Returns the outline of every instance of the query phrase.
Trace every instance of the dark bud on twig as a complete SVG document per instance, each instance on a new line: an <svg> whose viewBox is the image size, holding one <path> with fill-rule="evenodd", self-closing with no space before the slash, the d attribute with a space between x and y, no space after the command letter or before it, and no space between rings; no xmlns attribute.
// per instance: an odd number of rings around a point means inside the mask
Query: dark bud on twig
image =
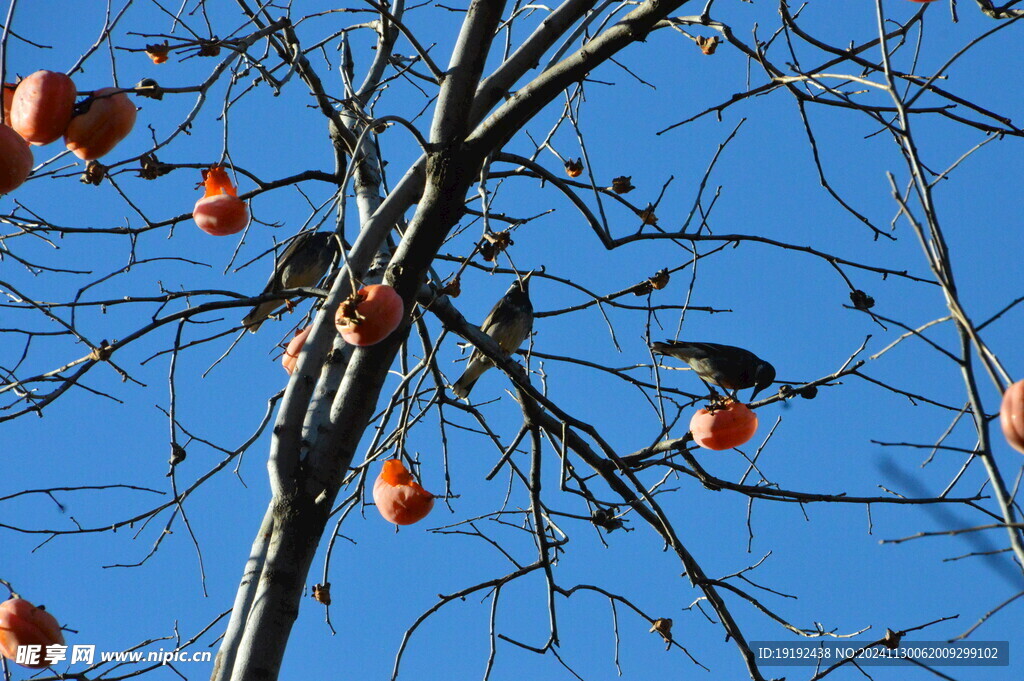
<svg viewBox="0 0 1024 681"><path fill-rule="evenodd" d="M794 389L790 385L784 384L780 386L778 393L779 397L783 399L789 399L793 397L795 393Z"/></svg>
<svg viewBox="0 0 1024 681"><path fill-rule="evenodd" d="M810 400L816 398L818 391L817 386L813 385L808 385L799 390L799 394L802 398Z"/></svg>
<svg viewBox="0 0 1024 681"><path fill-rule="evenodd" d="M135 85L136 94L141 96L159 100L163 99L163 92L156 80L149 78L145 78Z"/></svg>
<svg viewBox="0 0 1024 681"><path fill-rule="evenodd" d="M623 520L615 517L615 510L607 508L598 508L592 514L591 521L594 525L603 529L610 533L617 529L622 529L624 526Z"/></svg>
<svg viewBox="0 0 1024 681"><path fill-rule="evenodd" d="M854 307L859 310L867 310L875 306L875 299L859 289L851 292L850 294L850 298Z"/></svg>
<svg viewBox="0 0 1024 681"><path fill-rule="evenodd" d="M210 40L201 40L199 43L199 48L196 54L202 57L214 57L219 55L221 50L220 40L216 36Z"/></svg>

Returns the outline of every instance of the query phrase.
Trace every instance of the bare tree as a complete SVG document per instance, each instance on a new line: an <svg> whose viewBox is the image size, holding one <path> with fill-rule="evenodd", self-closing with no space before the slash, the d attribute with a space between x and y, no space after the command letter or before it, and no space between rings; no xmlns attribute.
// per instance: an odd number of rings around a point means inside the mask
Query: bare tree
<svg viewBox="0 0 1024 681"><path fill-rule="evenodd" d="M124 400L112 378L132 383L157 360L168 370L169 499L132 516L51 528L0 522L5 531L53 539L153 523L188 528L193 495L266 438L271 497L228 616L207 628L222 635L213 679L276 679L319 550L326 553L316 599L330 607L331 558L342 523L364 506L378 461L395 457L445 483L437 498L457 511L435 533L468 535L509 560L509 570L446 595L408 626L394 664L396 677L408 642L423 623L449 603L474 595L493 599L516 580L543 576L549 625L538 646L501 634L491 613L489 675L498 643L558 657L562 626L555 601L586 593L632 613L688 661L702 657L672 632L672 619L636 601L626 589L564 577L558 562L587 528L603 543L632 530L654 535L696 594L656 606L702 612L699 623L729 640L750 679L770 678L750 643L755 637L812 640L863 633L854 624L795 621L777 601L778 590L753 581L767 556L731 573L707 567L691 516L671 510L677 484L744 509L750 534L756 505L934 511L947 533L998 532L1002 575L1020 591L1024 552L1014 476L991 427L1000 394L1012 381L996 350L1020 315L1021 296L979 303L985 281L962 282L940 193L990 147L1018 148L1023 131L976 89L945 82L961 61L1019 38L1022 10L978 0L969 17L940 17L942 3L853 9L866 24L832 27L820 3L773 7L777 24L767 34L751 8L659 0L619 3L567 0L555 6L476 0L466 8L373 2L314 10L274 4L186 2L177 9L132 0L108 7L99 36L67 72L79 81L106 59L116 80L146 58L173 60L127 91L143 107L132 145L84 168L83 187L72 186L83 169L59 154L38 164L28 185L3 199L0 254L4 259L0 421L22 423L67 401ZM762 356L805 343L806 366L777 364L779 379L752 407L784 404L795 415L820 393L843 404L831 428L875 439L877 449L923 450L944 462L928 480L901 479L867 491L841 476L825 489L763 466L784 454L786 422L767 420L733 471L708 463L687 432L687 419L707 395L698 378L667 371L683 364L650 354L648 343L669 336L751 346L689 320L729 312L742 294L776 323L759 322ZM248 334L238 320L254 304L312 299L312 328L290 379L240 446L217 445L177 415L204 375L223 363L245 366L245 347L274 337L274 323ZM244 262L243 246L260 253L228 285L198 284L203 259L156 238L190 229L190 213L168 214L160 187L217 163L232 168L255 218L227 267ZM725 216L744 211L720 166L759 147L744 130L769 102L797 115L816 182L779 182L779 207L760 204L743 225ZM341 258L323 287L254 288L284 249L265 233L279 222L273 200L306 217L299 232L325 227L336 235ZM451 431L470 431L495 452L489 479L502 473L523 504L497 498L483 515L459 518L457 487L467 485L447 456ZM848 296L841 350L817 351L769 299L782 279L815 300L835 284ZM371 347L348 346L335 330L335 314L361 285L382 282L397 290L406 310L399 330ZM496 298L485 277L501 274L500 290L531 272L537 333L510 357L459 303L483 313ZM330 149L334 168L246 155L243 137L254 130L271 145L286 132L273 121L277 94L308 123L301 139ZM66 224L32 190L45 182L52 197L103 190L129 215L122 222ZM464 401L452 396L456 335L494 363L483 388ZM3 29L3 64L9 81L11 55L58 38L19 31L19 19L36 8L11 1ZM927 410L928 435L908 426L901 442L874 435L875 409ZM888 202L850 185L844 155L887 182ZM871 638L869 646L890 647L910 631L934 629L946 619L920 616ZM813 245L778 226L819 214L829 222ZM605 103L625 90L620 81L650 94L662 109ZM736 65L727 83L703 83L697 61ZM181 472L198 447L222 453L203 473ZM534 546L531 560L505 545L504 529L527 534ZM982 620L1016 601L982 589ZM611 161L595 140L621 139L633 156ZM223 140L217 159L189 139L205 130ZM0 497L8 506L63 490L41 487ZM105 270L55 247L82 241ZM816 679L855 667L846 659L807 673ZM495 395L519 416L511 425L494 414ZM210 352L207 371L180 363L203 349ZM901 379L956 372L958 384ZM836 148L831 126L847 126L849 147ZM43 294L33 281L74 279ZM901 307L901 300L932 300L928 311ZM673 169L651 184L646 165ZM102 255L111 248L129 255L123 266ZM939 24L959 30L954 39L934 35ZM624 422L607 423L607 410L623 409ZM328 619L359 617L341 606ZM438 445L420 460L423 437ZM596 132L587 116L612 120ZM673 88L691 88L682 107ZM675 170L696 180L682 188ZM154 15L171 28L152 29Z"/></svg>

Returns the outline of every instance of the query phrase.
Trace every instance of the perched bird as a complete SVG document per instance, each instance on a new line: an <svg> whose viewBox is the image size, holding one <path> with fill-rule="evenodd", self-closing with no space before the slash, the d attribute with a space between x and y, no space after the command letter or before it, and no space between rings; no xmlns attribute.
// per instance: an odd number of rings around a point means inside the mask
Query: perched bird
<svg viewBox="0 0 1024 681"><path fill-rule="evenodd" d="M299 235L293 240L277 260L274 271L262 294L269 294L288 289L310 287L315 286L331 267L339 253L338 242L333 232L306 232ZM257 305L243 318L242 323L251 332L256 332L264 320L272 313L287 303L282 300L270 300Z"/></svg>
<svg viewBox="0 0 1024 681"><path fill-rule="evenodd" d="M686 362L706 384L712 384L732 392L733 398L737 390L754 387L751 401L757 393L771 385L776 376L776 370L772 365L747 350L731 346L712 343L676 341L654 342L650 347L653 353L671 356Z"/></svg>
<svg viewBox="0 0 1024 681"><path fill-rule="evenodd" d="M515 281L501 299L496 303L480 326L481 331L494 339L506 354L512 354L529 335L533 324L533 308L529 297L528 284L532 271L524 277ZM478 350L474 350L469 359L465 370L453 387L453 393L460 398L467 398L478 378L494 364Z"/></svg>

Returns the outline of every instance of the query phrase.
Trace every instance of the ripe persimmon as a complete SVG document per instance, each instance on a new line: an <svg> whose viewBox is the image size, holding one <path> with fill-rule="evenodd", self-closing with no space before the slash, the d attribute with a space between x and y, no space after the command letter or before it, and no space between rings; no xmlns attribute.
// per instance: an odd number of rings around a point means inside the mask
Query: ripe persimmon
<svg viewBox="0 0 1024 681"><path fill-rule="evenodd" d="M400 324L404 315L404 303L393 287L382 284L374 284L362 288L355 294L340 305L335 320L337 329L347 343L358 346L368 346L378 343L392 333Z"/></svg>
<svg viewBox="0 0 1024 681"><path fill-rule="evenodd" d="M48 144L58 139L64 134L73 115L77 90L71 78L62 73L40 70L19 81L11 103L9 125L29 143L37 145Z"/></svg>
<svg viewBox="0 0 1024 681"><path fill-rule="evenodd" d="M1024 379L1009 386L1003 395L1000 413L1000 425L1008 444L1018 451L1024 454Z"/></svg>
<svg viewBox="0 0 1024 681"><path fill-rule="evenodd" d="M434 496L421 487L398 459L392 459L384 462L383 468L375 482L373 490L373 497L378 510L387 521L400 525L412 524L426 517L434 506Z"/></svg>
<svg viewBox="0 0 1024 681"><path fill-rule="evenodd" d="M245 202L237 198L237 190L223 167L215 166L203 172L205 195L194 206L193 217L198 227L209 234L216 236L222 236L236 234L245 228L249 221L249 212Z"/></svg>
<svg viewBox="0 0 1024 681"><path fill-rule="evenodd" d="M11 660L16 660L19 646L41 646L45 654L45 646L65 644L59 624L55 618L43 608L35 606L27 600L15 597L0 604L0 654ZM30 668L44 668L49 666L42 655L36 664L21 664Z"/></svg>
<svg viewBox="0 0 1024 681"><path fill-rule="evenodd" d="M709 408L702 408L691 418L690 431L695 442L701 447L714 450L724 450L739 446L750 440L757 430L758 422L756 414L745 405L730 399L725 405L719 406L713 405Z"/></svg>
<svg viewBox="0 0 1024 681"><path fill-rule="evenodd" d="M0 128L0 195L14 190L26 180L31 171L33 164L33 155L29 144L15 131L4 123Z"/></svg>
<svg viewBox="0 0 1024 681"><path fill-rule="evenodd" d="M296 335L289 343L282 357L282 364L287 373L291 376L297 363L298 357L312 329L312 325L310 325L296 334Z"/></svg>
<svg viewBox="0 0 1024 681"><path fill-rule="evenodd" d="M64 136L66 147L82 160L94 160L108 153L132 131L136 118L136 108L127 95L112 86L95 92L87 110L71 119Z"/></svg>

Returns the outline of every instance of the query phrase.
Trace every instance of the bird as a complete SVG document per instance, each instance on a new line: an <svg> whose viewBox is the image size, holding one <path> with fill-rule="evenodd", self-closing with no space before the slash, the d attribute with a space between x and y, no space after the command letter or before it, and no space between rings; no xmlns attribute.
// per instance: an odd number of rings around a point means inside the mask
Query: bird
<svg viewBox="0 0 1024 681"><path fill-rule="evenodd" d="M751 400L762 390L768 387L775 380L776 372L774 366L747 350L728 345L700 342L667 341L651 343L650 348L653 353L674 357L687 363L706 384L713 384L731 392L734 399L738 390L753 387Z"/></svg>
<svg viewBox="0 0 1024 681"><path fill-rule="evenodd" d="M497 342L504 353L511 355L531 333L533 324L533 307L529 297L528 284L532 271L525 276L514 281L502 298L496 303L480 326L481 330ZM480 376L494 364L480 350L474 350L463 373L451 389L458 398L466 399Z"/></svg>
<svg viewBox="0 0 1024 681"><path fill-rule="evenodd" d="M336 260L339 252L338 240L333 232L303 232L295 238L276 261L275 268L264 290L262 295L274 293L287 289L311 287L317 284L324 276ZM254 334L266 318L287 302L277 299L257 304L242 320L242 325Z"/></svg>

